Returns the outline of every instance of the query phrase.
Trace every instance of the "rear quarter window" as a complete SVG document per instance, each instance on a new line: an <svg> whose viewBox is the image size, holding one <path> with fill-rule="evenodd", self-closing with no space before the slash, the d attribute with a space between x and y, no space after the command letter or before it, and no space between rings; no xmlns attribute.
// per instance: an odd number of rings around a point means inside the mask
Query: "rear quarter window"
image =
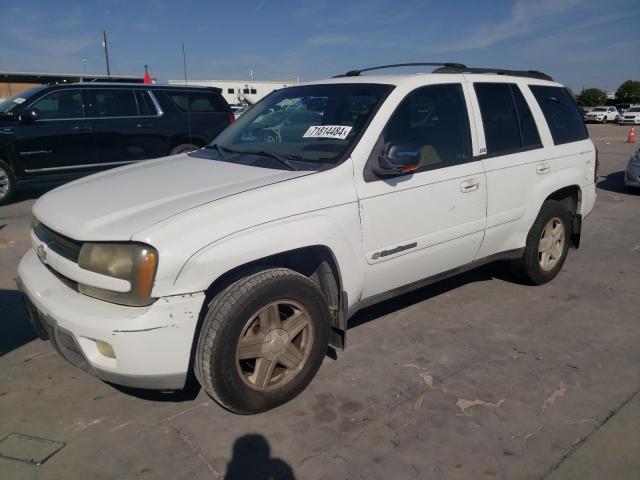
<svg viewBox="0 0 640 480"><path fill-rule="evenodd" d="M555 145L563 144L583 140L589 137L581 114L576 104L564 88L560 87L533 85L528 85L543 113L550 130Z"/></svg>
<svg viewBox="0 0 640 480"><path fill-rule="evenodd" d="M193 113L205 113L226 112L227 110L221 98L217 94L206 92L201 92L167 91L168 96L176 107L181 111L185 112L189 111Z"/></svg>

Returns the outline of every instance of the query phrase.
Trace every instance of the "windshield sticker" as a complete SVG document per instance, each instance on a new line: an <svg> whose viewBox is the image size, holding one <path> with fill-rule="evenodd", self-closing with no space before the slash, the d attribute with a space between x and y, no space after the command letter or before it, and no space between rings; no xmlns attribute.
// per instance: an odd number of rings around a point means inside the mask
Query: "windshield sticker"
<svg viewBox="0 0 640 480"><path fill-rule="evenodd" d="M13 101L14 103L21 104L25 102L26 100L25 98L17 97L18 98L14 98Z"/></svg>
<svg viewBox="0 0 640 480"><path fill-rule="evenodd" d="M352 127L350 126L330 125L325 125L321 126L311 126L306 132L303 136L303 138L328 138L339 139L344 140L352 129Z"/></svg>

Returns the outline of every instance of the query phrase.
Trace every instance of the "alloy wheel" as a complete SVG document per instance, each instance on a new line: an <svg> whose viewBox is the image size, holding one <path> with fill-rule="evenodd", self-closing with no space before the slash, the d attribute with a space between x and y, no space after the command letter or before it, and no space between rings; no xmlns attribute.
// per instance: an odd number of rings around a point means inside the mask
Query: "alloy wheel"
<svg viewBox="0 0 640 480"><path fill-rule="evenodd" d="M313 324L307 310L300 304L291 300L278 300L263 307L251 317L244 327L236 348L236 365L241 378L248 387L260 391L268 391L280 388L294 378L306 364L313 344L314 336Z"/></svg>
<svg viewBox="0 0 640 480"><path fill-rule="evenodd" d="M538 255L540 266L544 271L549 271L554 269L561 259L564 251L565 237L565 226L561 219L554 217L547 222L542 232L538 248Z"/></svg>
<svg viewBox="0 0 640 480"><path fill-rule="evenodd" d="M0 200L4 199L8 193L9 191L9 176L7 172L1 167L0 168Z"/></svg>

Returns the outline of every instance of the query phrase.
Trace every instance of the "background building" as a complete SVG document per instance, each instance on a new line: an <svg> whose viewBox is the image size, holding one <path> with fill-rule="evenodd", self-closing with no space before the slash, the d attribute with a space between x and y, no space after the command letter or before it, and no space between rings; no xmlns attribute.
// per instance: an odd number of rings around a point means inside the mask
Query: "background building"
<svg viewBox="0 0 640 480"><path fill-rule="evenodd" d="M8 98L30 88L46 84L71 83L83 81L86 82L114 82L143 83L144 76L93 75L83 74L32 73L30 72L0 72L0 99Z"/></svg>
<svg viewBox="0 0 640 480"><path fill-rule="evenodd" d="M194 85L210 87L216 87L222 89L222 94L227 102L232 105L244 103L253 104L273 91L297 83L295 80L269 81L247 81L225 80L188 80L188 85ZM169 80L169 84L176 85L184 85L184 80Z"/></svg>

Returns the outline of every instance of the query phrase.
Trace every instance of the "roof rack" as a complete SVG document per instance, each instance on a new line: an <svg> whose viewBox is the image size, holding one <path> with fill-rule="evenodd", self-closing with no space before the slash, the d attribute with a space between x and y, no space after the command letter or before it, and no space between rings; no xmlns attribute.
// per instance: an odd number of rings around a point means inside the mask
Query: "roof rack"
<svg viewBox="0 0 640 480"><path fill-rule="evenodd" d="M476 74L485 73L490 73L500 75L507 75L512 76L534 78L544 80L553 81L552 77L542 72L533 70L512 70L504 69L482 68L474 68L463 66L458 66L449 64L434 70L433 73L472 73Z"/></svg>
<svg viewBox="0 0 640 480"><path fill-rule="evenodd" d="M466 65L458 63L423 63L409 63L385 65L356 70L349 71L344 74L334 76L333 78L359 76L364 72L376 70L400 67L421 66L432 66L439 67L432 72L435 73L471 73L475 74L486 73L490 73L500 75L508 75L512 76L534 78L544 80L553 81L552 77L542 72L533 70L512 70L504 69L482 68L467 67Z"/></svg>
<svg viewBox="0 0 640 480"><path fill-rule="evenodd" d="M375 70L393 68L399 67L420 66L434 66L448 68L454 68L463 69L467 68L465 65L457 63L404 63L402 64L397 64L385 65L373 67L357 70L353 70L349 71L344 74L334 76L334 78L357 76L364 72Z"/></svg>

